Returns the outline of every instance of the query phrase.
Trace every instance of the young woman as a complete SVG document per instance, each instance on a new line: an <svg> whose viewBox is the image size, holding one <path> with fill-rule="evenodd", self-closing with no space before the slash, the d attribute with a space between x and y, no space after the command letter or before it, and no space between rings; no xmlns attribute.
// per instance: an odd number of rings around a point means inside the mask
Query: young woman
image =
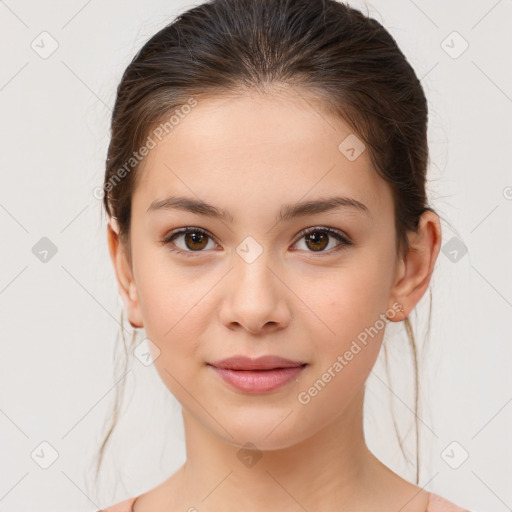
<svg viewBox="0 0 512 512"><path fill-rule="evenodd" d="M363 429L364 385L378 356L387 322L404 322L411 337L410 314L427 290L441 244L440 218L428 204L425 187L428 158L426 97L417 76L390 34L375 20L335 0L214 0L185 12L146 42L125 71L117 92L104 186L109 248L124 306L131 326L144 329L160 379L181 404L186 438L186 463L154 489L105 509L109 512L235 511L456 512L463 508L398 476L375 457L366 445Z"/></svg>

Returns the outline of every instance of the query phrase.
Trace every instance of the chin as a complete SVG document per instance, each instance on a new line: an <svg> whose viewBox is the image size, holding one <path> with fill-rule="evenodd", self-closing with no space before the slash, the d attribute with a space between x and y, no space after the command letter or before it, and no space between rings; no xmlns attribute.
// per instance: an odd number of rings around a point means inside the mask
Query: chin
<svg viewBox="0 0 512 512"><path fill-rule="evenodd" d="M228 431L221 429L218 424L213 425L215 431L227 444L242 449L246 448L248 443L252 443L254 449L265 451L285 449L301 442L314 434L314 427L306 423L304 419L298 418L292 407L288 407L277 413L276 411L264 413L255 412L236 418L236 422L231 418L218 418L219 423Z"/></svg>

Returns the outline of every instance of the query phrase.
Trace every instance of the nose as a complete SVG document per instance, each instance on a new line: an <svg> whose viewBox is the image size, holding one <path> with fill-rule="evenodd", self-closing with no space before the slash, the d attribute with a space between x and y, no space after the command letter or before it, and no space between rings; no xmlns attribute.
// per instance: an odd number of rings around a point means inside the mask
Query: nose
<svg viewBox="0 0 512 512"><path fill-rule="evenodd" d="M262 334L282 329L288 325L291 315L288 302L289 290L284 283L284 278L271 268L269 260L262 255L255 261L248 263L241 258L235 261L234 267L225 280L222 292L222 304L220 312L220 318L223 324L230 329L243 329L254 335Z"/></svg>

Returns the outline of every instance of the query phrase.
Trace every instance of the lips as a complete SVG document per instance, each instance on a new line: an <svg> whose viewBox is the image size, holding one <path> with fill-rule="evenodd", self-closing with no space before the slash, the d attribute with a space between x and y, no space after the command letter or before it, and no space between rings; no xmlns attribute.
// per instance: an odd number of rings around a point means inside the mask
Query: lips
<svg viewBox="0 0 512 512"><path fill-rule="evenodd" d="M267 370L299 367L305 365L303 362L290 360L274 355L267 355L256 358L252 358L240 355L209 363L210 365L220 369L239 370L241 371L246 370Z"/></svg>
<svg viewBox="0 0 512 512"><path fill-rule="evenodd" d="M211 363L207 365L226 383L233 389L245 393L256 394L267 393L283 387L297 377L303 371L307 364L299 361L294 361L276 356L270 355L266 355L255 359L244 356L236 356Z"/></svg>

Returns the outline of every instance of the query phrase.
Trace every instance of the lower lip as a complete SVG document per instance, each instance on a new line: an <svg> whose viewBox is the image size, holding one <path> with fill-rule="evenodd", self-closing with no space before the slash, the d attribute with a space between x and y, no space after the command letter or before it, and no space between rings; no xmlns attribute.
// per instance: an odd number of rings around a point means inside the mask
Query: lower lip
<svg viewBox="0 0 512 512"><path fill-rule="evenodd" d="M304 369L305 365L294 367L269 370L232 370L209 366L226 382L238 390L249 393L260 393L269 392L283 386L297 376Z"/></svg>

